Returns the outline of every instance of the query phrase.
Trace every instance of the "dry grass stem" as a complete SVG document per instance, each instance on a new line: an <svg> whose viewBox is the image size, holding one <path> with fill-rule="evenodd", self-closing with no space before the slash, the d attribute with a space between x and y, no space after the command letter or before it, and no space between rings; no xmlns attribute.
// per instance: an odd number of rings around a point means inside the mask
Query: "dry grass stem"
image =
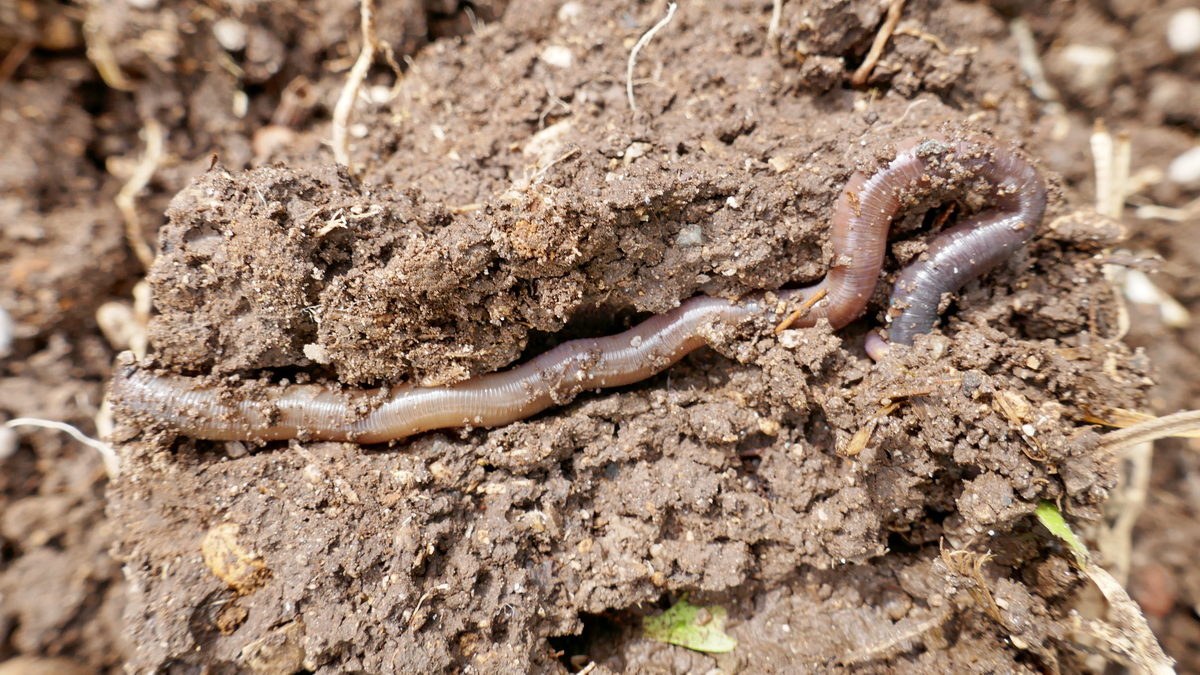
<svg viewBox="0 0 1200 675"><path fill-rule="evenodd" d="M1112 460L1121 455L1128 449L1140 444L1168 437L1194 432L1200 429L1200 409L1175 413L1116 431L1105 434L1099 445L1101 456L1106 460Z"/></svg>

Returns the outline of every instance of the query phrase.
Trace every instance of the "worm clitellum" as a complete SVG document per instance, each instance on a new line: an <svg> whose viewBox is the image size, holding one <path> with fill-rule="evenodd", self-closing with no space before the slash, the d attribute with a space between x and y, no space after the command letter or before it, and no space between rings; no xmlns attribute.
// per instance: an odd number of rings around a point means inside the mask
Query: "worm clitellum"
<svg viewBox="0 0 1200 675"><path fill-rule="evenodd" d="M113 402L127 415L192 437L219 440L272 440L294 438L372 443L402 438L422 431L459 426L495 427L528 417L555 405L565 404L582 391L630 384L657 374L705 343L702 328L715 324L735 325L755 317L777 318L777 305L760 292L737 301L697 296L618 335L569 341L519 366L443 387L398 386L382 397L380 390L347 390L324 384L297 384L270 388L252 398L200 384L196 378L156 374L135 366L121 367L112 384ZM986 139L951 140L927 138L903 144L895 159L870 176L856 172L841 193L831 225L831 243L835 264L821 281L810 287L777 291L774 296L785 303L812 306L790 325L805 328L824 318L836 329L861 316L878 280L885 255L889 225L902 209L920 200L970 192L983 196L989 207L933 237L925 254L901 272L892 296L892 306L900 311L892 322L891 340L903 344L932 329L941 298L1005 259L1030 238L1040 222L1046 205L1045 185L1034 166L1021 156Z"/></svg>

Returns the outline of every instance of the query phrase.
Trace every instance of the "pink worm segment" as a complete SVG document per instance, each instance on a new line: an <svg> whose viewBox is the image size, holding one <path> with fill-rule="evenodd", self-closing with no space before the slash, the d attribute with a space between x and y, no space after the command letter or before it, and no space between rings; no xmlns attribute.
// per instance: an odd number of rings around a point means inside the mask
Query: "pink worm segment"
<svg viewBox="0 0 1200 675"><path fill-rule="evenodd" d="M112 398L120 411L186 435L211 440L260 440L299 439L378 443L433 429L465 426L492 427L507 424L570 401L582 391L631 384L657 374L704 344L704 326L735 325L759 316L778 317L777 305L760 292L736 302L699 295L618 335L569 341L519 366L443 387L402 386L389 390L343 390L316 383L274 387L254 400L224 395L190 377L155 374L136 366L122 367L112 381ZM831 243L836 262L821 282L806 288L777 291L779 301L801 304L824 291L825 297L791 325L808 328L824 317L837 329L862 315L882 269L890 223L908 202L966 189L982 193L992 206L934 237L925 255L902 272L891 301L901 312L893 324L893 341L911 345L912 336L932 330L940 298L1001 261L1031 237L1045 209L1045 188L1036 170L1026 159L985 139L954 141L931 138L906 144L893 161L869 177L857 172L840 195L831 227Z"/></svg>

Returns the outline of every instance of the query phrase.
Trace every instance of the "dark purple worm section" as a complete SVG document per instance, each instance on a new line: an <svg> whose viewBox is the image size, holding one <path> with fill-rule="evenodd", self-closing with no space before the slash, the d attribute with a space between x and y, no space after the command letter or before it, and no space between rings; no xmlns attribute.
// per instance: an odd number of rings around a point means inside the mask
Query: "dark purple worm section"
<svg viewBox="0 0 1200 675"><path fill-rule="evenodd" d="M892 307L902 309L891 323L889 334L892 343L911 345L916 335L928 333L937 320L938 307L944 294L955 292L968 282L1003 262L1030 240L1042 219L1046 206L1046 190L1041 176L1027 160L1011 152L985 146L964 148L960 144L953 162L974 183L982 185L992 207L963 220L934 237L920 258L902 270L895 284L891 300ZM939 158L945 143L930 139L914 149L918 155L925 154L927 162L945 162ZM927 173L937 174L932 167Z"/></svg>
<svg viewBox="0 0 1200 675"><path fill-rule="evenodd" d="M1021 156L980 137L956 141L930 137L905 144L894 160L870 176L856 172L840 195L831 226L830 242L835 263L821 282L805 288L777 291L773 302L762 292L734 301L699 295L618 335L569 341L519 366L444 387L401 386L385 390L347 390L320 383L267 387L253 394L207 386L198 379L171 374L159 375L131 364L120 368L110 387L115 406L132 420L198 438L218 440L276 440L289 438L378 443L437 428L502 426L568 402L583 391L631 384L657 374L706 343L706 327L735 326L758 317L777 322L786 306L806 305L824 296L790 325L808 328L824 317L837 329L860 317L881 275L891 221L904 209L921 202L969 192L981 196L990 207L932 238L927 253L900 274L891 303L902 310L892 325L892 341L905 344L933 327L940 298L1009 256L1034 233L1045 207L1045 188L1035 168Z"/></svg>

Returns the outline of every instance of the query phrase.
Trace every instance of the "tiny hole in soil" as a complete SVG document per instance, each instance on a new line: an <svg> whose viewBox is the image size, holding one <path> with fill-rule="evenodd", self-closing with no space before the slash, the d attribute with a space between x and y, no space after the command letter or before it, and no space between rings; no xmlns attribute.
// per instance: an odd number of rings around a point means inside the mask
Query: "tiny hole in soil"
<svg viewBox="0 0 1200 675"><path fill-rule="evenodd" d="M904 555L916 555L922 551L924 547L911 543L905 533L901 532L890 532L888 535L887 546L890 553Z"/></svg>
<svg viewBox="0 0 1200 675"><path fill-rule="evenodd" d="M590 661L596 659L596 651L606 651L608 645L614 644L625 631L634 618L626 613L594 614L581 613L580 618L583 624L581 634L552 637L548 639L551 650L560 654L557 659L571 672L577 672Z"/></svg>
<svg viewBox="0 0 1200 675"><path fill-rule="evenodd" d="M6 539L0 542L0 566L6 565L17 557L18 551L13 542Z"/></svg>
<svg viewBox="0 0 1200 675"><path fill-rule="evenodd" d="M558 464L563 477L569 481L573 481L575 477L574 463L573 458L566 458Z"/></svg>

